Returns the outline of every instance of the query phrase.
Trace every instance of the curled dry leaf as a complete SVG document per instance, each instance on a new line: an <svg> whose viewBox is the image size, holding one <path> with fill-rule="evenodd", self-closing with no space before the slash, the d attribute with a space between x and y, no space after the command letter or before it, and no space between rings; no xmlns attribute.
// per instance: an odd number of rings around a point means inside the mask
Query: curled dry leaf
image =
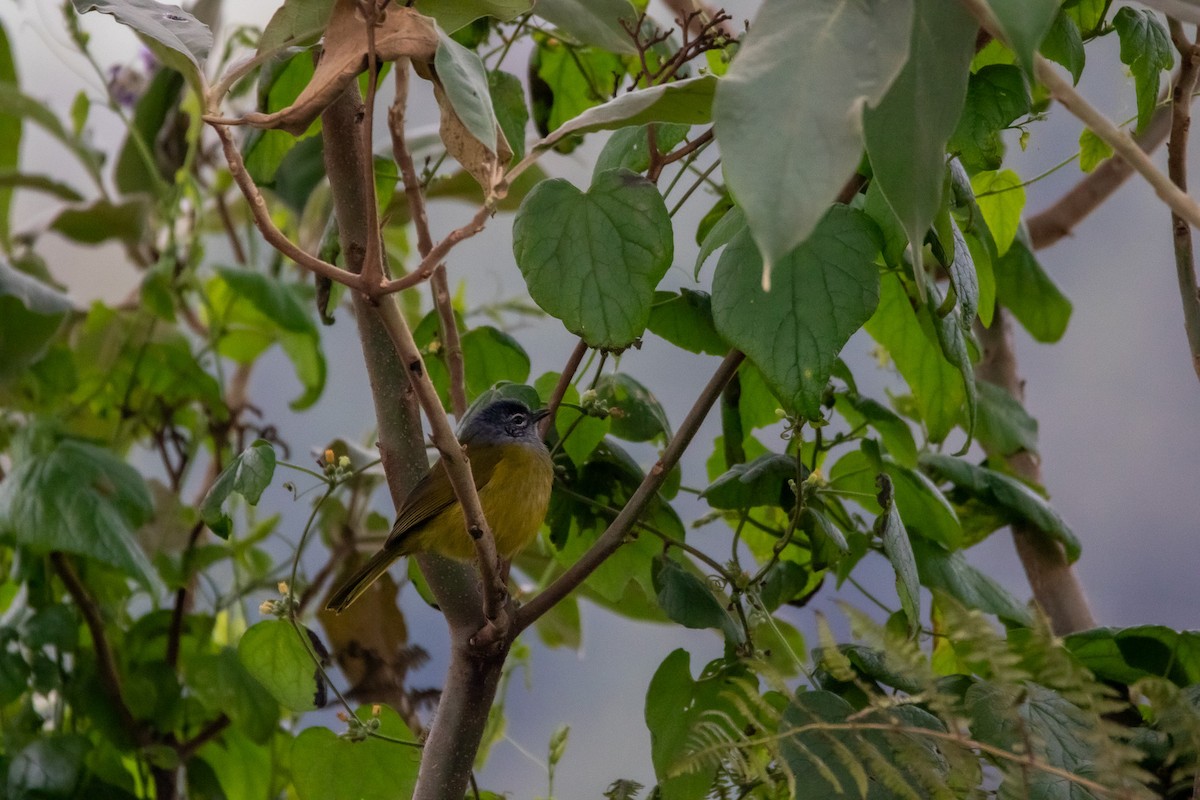
<svg viewBox="0 0 1200 800"><path fill-rule="evenodd" d="M435 97L440 109L440 134L447 151L482 187L486 198L493 197L495 188L503 177L505 169L513 155L510 145L498 125L495 130L494 147L482 142L471 133L455 111L441 83L435 80L434 87Z"/></svg>
<svg viewBox="0 0 1200 800"><path fill-rule="evenodd" d="M312 79L292 105L271 114L253 113L245 115L246 123L259 128L277 128L297 136L303 133L322 111L341 94L347 84L367 69L368 51L367 27L353 0L336 0L325 35L323 50ZM406 7L388 6L375 30L376 57L381 62L406 57L416 62L432 62L439 43L434 20Z"/></svg>

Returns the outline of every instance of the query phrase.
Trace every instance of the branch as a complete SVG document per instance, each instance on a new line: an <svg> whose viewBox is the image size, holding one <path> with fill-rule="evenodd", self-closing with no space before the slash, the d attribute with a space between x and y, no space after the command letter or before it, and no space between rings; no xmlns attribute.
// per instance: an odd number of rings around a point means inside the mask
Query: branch
<svg viewBox="0 0 1200 800"><path fill-rule="evenodd" d="M435 266L439 264L453 247L483 230L487 221L494 212L494 204L499 197L483 204L469 222L454 230L432 248L413 272L408 275L389 281L377 289L367 289L373 297L378 297L412 287L433 276Z"/></svg>
<svg viewBox="0 0 1200 800"><path fill-rule="evenodd" d="M1030 584L1035 599L1050 620L1053 631L1058 635L1095 627L1095 621L1080 582L1061 545L1034 526L1022 522L1011 525L1015 547ZM1003 388L1020 404L1024 404L1023 380L1018 376L1011 324L1007 310L997 306L991 327L975 326L983 348L983 355L976 367L977 377ZM1021 451L1006 458L1009 468L1019 477L1040 486L1042 478L1040 464L1036 455L1027 451Z"/></svg>
<svg viewBox="0 0 1200 800"><path fill-rule="evenodd" d="M120 677L115 657L107 638L101 610L89 593L67 555L62 552L56 551L49 554L51 565L82 614L93 641L99 682L105 694L113 705L122 726L139 746L150 744L151 740L146 731L135 719L123 696Z"/></svg>
<svg viewBox="0 0 1200 800"><path fill-rule="evenodd" d="M1027 220L1032 246L1036 250L1048 247L1070 234L1076 225L1097 208L1133 174L1133 167L1123 158L1109 158L1082 179L1053 204ZM1142 133L1133 138L1137 146L1146 153L1152 152L1165 141L1170 128L1171 106L1159 105Z"/></svg>
<svg viewBox="0 0 1200 800"><path fill-rule="evenodd" d="M277 228L272 220L264 198L247 171L243 160L227 127L221 124L210 123L221 141L224 154L234 180L241 190L250 208L254 222L269 244L299 265L321 276L356 290L360 290L364 287L361 277L311 255L292 242Z"/></svg>
<svg viewBox="0 0 1200 800"><path fill-rule="evenodd" d="M385 274L378 219L378 200L375 187L373 159L370 155L374 152L373 144L374 110L378 69L378 62L375 43L375 29L379 19L379 7L376 0L359 0L358 6L366 28L367 48L367 89L363 121L360 127L363 152L369 155L361 161L361 177L368 201L365 208L366 216L364 223L366 229L365 250L360 280L365 287L383 284Z"/></svg>
<svg viewBox="0 0 1200 800"><path fill-rule="evenodd" d="M577 342L560 375L547 406L548 412L541 424L540 435L545 438L554 423L557 411L589 347L581 337Z"/></svg>
<svg viewBox="0 0 1200 800"><path fill-rule="evenodd" d="M1172 18L1168 18L1172 40L1181 57L1180 73L1173 91L1171 107L1171 132L1168 144L1168 174L1173 183L1182 191L1187 191L1187 149L1190 125L1190 99L1195 89L1200 71L1200 48L1185 37L1182 24ZM1192 231L1185 220L1173 212L1172 225L1175 258L1180 294L1183 306L1186 333L1192 357L1192 367L1200 378L1200 293L1198 293Z"/></svg>
<svg viewBox="0 0 1200 800"><path fill-rule="evenodd" d="M408 65L406 60L395 65L395 97L388 116L394 158L400 170L411 217L417 234L418 251L424 260L434 248L424 198L411 153L408 149L404 131L404 124L408 92ZM440 332L445 350L451 401L455 416L461 420L467 409L464 356L458 328L451 300L445 264L439 261L433 268L431 286L435 308L438 312Z"/></svg>
<svg viewBox="0 0 1200 800"><path fill-rule="evenodd" d="M698 397L695 403L656 463L647 474L641 484L617 517L597 540L595 544L550 585L518 610L513 628L513 636L526 628L577 587L606 559L623 544L627 535L690 443L711 407L744 358L744 353L732 349Z"/></svg>

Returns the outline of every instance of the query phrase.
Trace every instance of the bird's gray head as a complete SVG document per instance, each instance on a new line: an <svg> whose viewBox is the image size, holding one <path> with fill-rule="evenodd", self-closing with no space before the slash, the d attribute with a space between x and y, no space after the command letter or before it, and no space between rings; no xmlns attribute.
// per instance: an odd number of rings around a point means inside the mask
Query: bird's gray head
<svg viewBox="0 0 1200 800"><path fill-rule="evenodd" d="M548 414L548 410L531 411L523 402L514 399L502 398L491 402L478 409L466 418L458 438L465 444L500 444L511 443L516 440L531 444L542 444L537 423Z"/></svg>

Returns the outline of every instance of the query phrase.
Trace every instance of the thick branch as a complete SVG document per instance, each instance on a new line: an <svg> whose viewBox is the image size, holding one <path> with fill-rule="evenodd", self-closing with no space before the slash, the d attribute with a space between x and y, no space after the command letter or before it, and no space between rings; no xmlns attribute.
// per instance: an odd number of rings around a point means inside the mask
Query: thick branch
<svg viewBox="0 0 1200 800"><path fill-rule="evenodd" d="M1190 127L1190 101L1200 73L1200 48L1184 36L1182 25L1176 19L1169 19L1172 39L1181 57L1180 73L1173 91L1171 107L1171 132L1168 144L1168 174L1173 183L1182 191L1187 192L1187 149ZM1197 285L1192 230L1185 220L1173 212L1171 218L1177 275L1184 314L1185 328L1192 357L1192 367L1200 378L1200 296Z"/></svg>
<svg viewBox="0 0 1200 800"><path fill-rule="evenodd" d="M1055 634L1062 635L1096 626L1082 587L1061 545L1039 529L1027 524L1012 524L1012 530L1015 547L1027 575L1035 599L1048 616ZM997 307L991 328L976 327L983 349L983 356L976 368L977 377L1003 388L1019 403L1024 404L1024 384L1018 373L1009 313L1003 308ZM1007 458L1008 465L1018 476L1039 486L1042 478L1039 460L1035 454L1023 450Z"/></svg>
<svg viewBox="0 0 1200 800"><path fill-rule="evenodd" d="M636 491L619 514L590 549L586 552L547 588L518 610L514 627L514 635L527 627L582 583L598 566L621 546L638 518L642 514L688 446L710 409L745 357L741 352L734 350L728 354L706 386L656 463L650 470Z"/></svg>

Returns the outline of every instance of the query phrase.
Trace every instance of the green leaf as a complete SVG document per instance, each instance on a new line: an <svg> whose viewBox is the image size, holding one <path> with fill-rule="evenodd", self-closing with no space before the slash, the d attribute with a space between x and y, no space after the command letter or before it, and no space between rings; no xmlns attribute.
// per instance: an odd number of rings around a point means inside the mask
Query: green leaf
<svg viewBox="0 0 1200 800"><path fill-rule="evenodd" d="M971 351L968 341L972 320L967 320L961 304L954 307L943 316L939 308L945 304L939 287L929 287L927 298L927 307L938 343L946 360L954 366L961 376L965 400L966 419L964 425L968 438L961 448L964 452L969 446L977 416L977 395ZM965 242L960 252L966 253Z"/></svg>
<svg viewBox="0 0 1200 800"><path fill-rule="evenodd" d="M60 200L72 203L82 201L83 197L78 191L71 186L47 175L24 173L8 170L0 170L0 191L18 188L41 192Z"/></svg>
<svg viewBox="0 0 1200 800"><path fill-rule="evenodd" d="M561 40L535 36L535 49L531 61L530 72L532 115L539 132L545 137L579 116L588 109L608 101L613 87L626 72L626 66L620 57L608 51L591 48L573 48ZM578 141L578 137L556 139L556 148L568 153Z"/></svg>
<svg viewBox="0 0 1200 800"><path fill-rule="evenodd" d="M1032 103L1029 89L1024 75L1018 67L1005 64L993 64L981 68L971 76L962 115L948 145L951 152L959 154L964 164L973 171L999 169L1003 158L1004 146L1000 133L1017 119L1030 112Z"/></svg>
<svg viewBox="0 0 1200 800"><path fill-rule="evenodd" d="M793 732L781 739L780 753L798 787L804 787L803 797L815 800L833 800L837 798L869 798L873 800L941 796L933 792L936 787L948 796L966 796L978 781L976 776L957 775L953 767L963 764L963 758L948 759L945 751L950 747L916 733L855 729L853 725L843 727L848 721L945 732L945 727L936 717L913 705L899 705L890 708L860 711L835 694L825 691L801 691L792 699L782 717L780 732Z"/></svg>
<svg viewBox="0 0 1200 800"><path fill-rule="evenodd" d="M1023 451L1037 454L1037 443L1038 423L1004 388L982 380L978 385L980 403L979 416L975 431L976 437L988 453L1003 456L1008 456Z"/></svg>
<svg viewBox="0 0 1200 800"><path fill-rule="evenodd" d="M206 495L200 507L201 518L220 538L227 539L232 529L232 520L223 510L223 505L232 493L241 494L250 505L256 505L263 492L272 480L276 464L276 456L270 443L263 440L258 440L237 456L219 476Z"/></svg>
<svg viewBox="0 0 1200 800"><path fill-rule="evenodd" d="M878 431L883 439L883 445L897 462L911 468L917 466L917 441L912 438L912 430L904 418L878 401L852 392L839 392L835 400L835 407L852 429L865 423Z"/></svg>
<svg viewBox="0 0 1200 800"><path fill-rule="evenodd" d="M1016 53L1026 73L1033 76L1033 59L1051 26L1059 9L1059 0L987 0L989 6L998 19L1005 41Z"/></svg>
<svg viewBox="0 0 1200 800"><path fill-rule="evenodd" d="M74 652L77 646L80 623L73 608L63 604L53 604L39 609L21 624L22 642L25 646L35 650L51 646L64 653Z"/></svg>
<svg viewBox="0 0 1200 800"><path fill-rule="evenodd" d="M1072 312L1072 305L1042 268L1039 262L1025 243L1018 239L1004 257L994 262L997 301L1009 309L1035 340L1045 343L1057 342L1064 334Z"/></svg>
<svg viewBox="0 0 1200 800"><path fill-rule="evenodd" d="M0 653L0 702L6 706L21 697L27 690L31 673L29 665L19 653L5 651Z"/></svg>
<svg viewBox="0 0 1200 800"><path fill-rule="evenodd" d="M115 239L131 245L139 244L145 234L149 209L143 199L137 199L116 203L100 199L86 205L67 208L59 212L50 223L50 229L73 241L87 245L92 245Z"/></svg>
<svg viewBox="0 0 1200 800"><path fill-rule="evenodd" d="M711 298L709 293L682 288L679 294L659 291L655 293L648 326L651 332L687 351L712 355L724 355L730 348L716 331L711 305Z"/></svg>
<svg viewBox="0 0 1200 800"><path fill-rule="evenodd" d="M920 457L921 466L934 474L936 478L951 482L971 496L1001 511L1011 521L1028 523L1062 544L1070 561L1074 561L1080 554L1080 543L1063 520L1044 498L1019 480L999 472L974 465L955 457L939 454L929 453Z"/></svg>
<svg viewBox="0 0 1200 800"><path fill-rule="evenodd" d="M134 531L153 516L152 499L140 474L110 451L80 440L62 439L50 445L37 442L34 450L19 460L0 486L0 532L39 554L64 551L90 557L115 567L138 581L154 595L163 588L153 567L138 544Z"/></svg>
<svg viewBox="0 0 1200 800"><path fill-rule="evenodd" d="M797 463L795 456L773 453L767 453L748 463L733 465L706 488L701 495L713 509L740 511L754 507L769 506L790 509L795 503L795 496L787 482L798 479Z"/></svg>
<svg viewBox="0 0 1200 800"><path fill-rule="evenodd" d="M1113 155L1112 147L1088 128L1084 128L1081 132L1079 138L1080 156L1079 167L1085 173L1091 173L1103 162Z"/></svg>
<svg viewBox="0 0 1200 800"><path fill-rule="evenodd" d="M747 227L744 213L738 206L734 205L710 228L700 243L700 247L693 271L698 278L702 266L715 251L725 246L739 233Z"/></svg>
<svg viewBox="0 0 1200 800"><path fill-rule="evenodd" d="M1160 625L1143 625L1124 628L1099 628L1067 635L1064 640L1067 649L1100 680L1115 682L1129 686L1146 677L1163 677L1181 687L1193 686L1200 682L1200 631L1175 631Z"/></svg>
<svg viewBox="0 0 1200 800"><path fill-rule="evenodd" d="M230 727L217 738L206 743L197 753L197 761L208 767L216 785L212 796L231 798L267 797L272 791L272 773L281 766L281 757L286 751L287 740L282 736L266 745L257 745L235 727ZM196 772L192 761L188 763L188 782Z"/></svg>
<svg viewBox="0 0 1200 800"><path fill-rule="evenodd" d="M81 14L93 11L114 16L117 21L139 33L159 58L191 79L199 76L213 42L212 30L189 13L177 7L148 0L71 0L76 12Z"/></svg>
<svg viewBox="0 0 1200 800"><path fill-rule="evenodd" d="M1175 60L1169 35L1151 9L1120 8L1112 20L1120 41L1120 60L1129 67L1134 77L1138 111L1137 132L1141 133L1149 122L1157 104L1161 72L1172 67Z"/></svg>
<svg viewBox="0 0 1200 800"><path fill-rule="evenodd" d="M655 288L674 258L671 223L661 195L651 182L625 170L615 170L599 175L585 194L563 179L544 180L527 196L517 213L513 228L513 252L535 302L593 347L616 350L626 348L642 335L649 318Z"/></svg>
<svg viewBox="0 0 1200 800"><path fill-rule="evenodd" d="M1018 747L1040 762L1067 773L1081 775L1094 774L1097 755L1095 719L1053 691L1035 684L1027 684L1018 689L978 681L966 691L965 702L973 738L1013 753ZM999 764L1004 770L1004 782L1000 789L1000 797L1035 797L1047 800L1077 800L1094 797L1045 770L1025 770L1010 764Z"/></svg>
<svg viewBox="0 0 1200 800"><path fill-rule="evenodd" d="M865 110L863 118L864 137L875 181L900 221L912 246L915 275L924 276L921 264L925 235L942 205L943 180L947 140L954 131L963 108L978 24L964 6L948 5L937 0L916 0L908 60L878 107Z"/></svg>
<svg viewBox="0 0 1200 800"><path fill-rule="evenodd" d="M537 144L538 149L552 146L566 136L604 130L615 130L634 125L642 125L654 122L696 125L707 123L711 118L711 107L719 80L710 74L625 93L605 103L588 108L566 121L551 134Z"/></svg>
<svg viewBox="0 0 1200 800"><path fill-rule="evenodd" d="M6 108L0 111L0 170L9 173L16 172L20 163L19 152L22 133L22 116ZM6 31L0 25L0 84L7 84L15 88L19 85L11 45ZM10 185L0 185L0 243L4 244L7 251L10 240L11 226L10 214L14 187Z"/></svg>
<svg viewBox="0 0 1200 800"><path fill-rule="evenodd" d="M650 143L649 134L653 130L655 147L659 153L668 153L685 138L691 127L690 125L671 123L649 123L642 125L620 128L611 135L593 165L594 176L610 169L623 168L636 173L645 172L650 164Z"/></svg>
<svg viewBox="0 0 1200 800"><path fill-rule="evenodd" d="M528 380L530 372L530 358L517 340L505 332L490 326L481 326L472 329L463 335L461 341L465 366L464 370L468 394L472 399L503 381L520 384Z"/></svg>
<svg viewBox="0 0 1200 800"><path fill-rule="evenodd" d="M1009 250L1016 236L1026 198L1021 179L1015 172L1007 169L999 172L985 171L972 176L971 184L976 200L996 244L998 254L1002 256Z"/></svg>
<svg viewBox="0 0 1200 800"><path fill-rule="evenodd" d="M613 53L636 56L637 50L633 41L621 23L633 25L638 22L638 13L628 0L539 0L536 4L535 13L561 30L580 43L598 46Z"/></svg>
<svg viewBox="0 0 1200 800"><path fill-rule="evenodd" d="M659 783L656 792L663 800L698 800L706 796L717 768L716 760L708 759L681 768L694 744L693 736L700 720L715 721L732 727L725 734L731 737L742 732L747 724L762 725L759 721L749 719L745 711L747 703L737 695L751 691L757 696L756 678L738 661L716 661L706 666L699 679L693 679L690 670L690 655L686 650L678 649L668 655L659 666L650 682L646 695L644 718L651 736L651 758Z"/></svg>
<svg viewBox="0 0 1200 800"><path fill-rule="evenodd" d="M421 750L400 745L372 737L358 743L339 736L327 728L315 726L306 729L295 739L291 751L291 769L293 782L300 800L359 800L363 798L410 797L415 785ZM406 741L414 741L414 737L394 710L383 706L379 718L379 734ZM358 718L365 723L371 722L370 707L358 710Z"/></svg>
<svg viewBox="0 0 1200 800"><path fill-rule="evenodd" d="M655 558L651 569L659 605L671 620L685 627L695 629L715 628L723 631L727 641L735 645L744 641L744 633L727 611L723 602L716 597L705 581L670 558L660 555Z"/></svg>
<svg viewBox="0 0 1200 800"><path fill-rule="evenodd" d="M455 113L470 134L493 154L497 153L497 135L499 125L492 102L487 71L478 54L460 45L439 28L438 43L434 64L438 78Z"/></svg>
<svg viewBox="0 0 1200 800"><path fill-rule="evenodd" d="M860 161L863 143L860 114L863 104L878 105L908 57L913 0L870 0L850 4L837 0L824 0L798 5L790 0L765 0L728 71L719 83L714 104L714 128L721 148L723 172L731 194L745 212L754 239L763 255L763 281L768 281L774 267L811 235Z"/></svg>
<svg viewBox="0 0 1200 800"><path fill-rule="evenodd" d="M7 771L7 797L29 799L78 797L86 772L85 760L91 747L87 739L80 735L72 734L52 734L35 740L13 755Z"/></svg>
<svg viewBox="0 0 1200 800"><path fill-rule="evenodd" d="M665 410L652 392L639 382L624 372L603 375L595 387L597 397L608 404L611 412L611 431L613 435L628 441L645 442L658 440L664 443L671 438L671 429Z"/></svg>
<svg viewBox="0 0 1200 800"><path fill-rule="evenodd" d="M526 127L529 120L529 114L523 84L517 76L498 70L488 71L488 88L497 121L513 153L514 160L520 160L525 154Z"/></svg>
<svg viewBox="0 0 1200 800"><path fill-rule="evenodd" d="M160 142L160 134L164 133L164 126L177 118L170 112L178 107L184 83L183 75L173 69L162 68L155 71L134 109L131 125L116 161L114 177L118 189L126 195L141 192L157 194L169 183L174 183L174 175L166 172L168 166L165 158L154 158L149 165L138 142L145 143L156 156L164 155L156 144Z"/></svg>
<svg viewBox="0 0 1200 800"><path fill-rule="evenodd" d="M238 644L237 651L239 660L248 673L262 685L276 701L291 711L300 712L317 709L316 698L318 687L315 675L316 667L307 647L292 624L281 619L259 621L246 630Z"/></svg>
<svg viewBox="0 0 1200 800"><path fill-rule="evenodd" d="M764 291L761 280L763 262L748 230L736 235L721 255L713 281L713 313L718 332L732 345L743 351L762 372L773 391L784 400L789 410L813 421L822 417L820 402L836 357L846 342L871 316L879 302L879 271L874 262L880 247L878 230L864 213L841 206L834 206L805 243L777 261L771 291Z"/></svg>
<svg viewBox="0 0 1200 800"><path fill-rule="evenodd" d="M279 707L272 695L246 670L234 649L226 647L215 653L203 653L195 655L186 662L186 681L191 693L206 709L214 714L223 713L254 742L261 744L268 742L275 731L279 720Z"/></svg>
<svg viewBox="0 0 1200 800"><path fill-rule="evenodd" d="M1063 11L1075 21L1083 36L1089 39L1097 35L1107 13L1110 7L1108 0L1066 0L1063 5Z"/></svg>
<svg viewBox="0 0 1200 800"><path fill-rule="evenodd" d="M240 363L249 363L273 343L278 343L287 355L305 392L289 404L295 411L307 408L319 398L324 388L327 364L320 346L320 336L315 323L302 303L302 298L308 298L308 287L281 281L248 269L220 267L216 270L218 278L209 286L209 301L213 315L223 323L222 337L218 341L218 351Z"/></svg>
<svg viewBox="0 0 1200 800"><path fill-rule="evenodd" d="M274 113L293 104L307 85L312 81L315 68L311 52L301 52L286 60L267 64L259 75L257 110L266 113ZM281 130L252 128L243 147L244 159L248 172L260 186L274 187L281 166L289 154L299 142L321 132L320 117L299 137Z"/></svg>
<svg viewBox="0 0 1200 800"><path fill-rule="evenodd" d="M963 381L958 371L946 361L939 347L933 343L937 341L927 309L922 305L918 316L898 276L884 276L881 282L879 308L864 327L876 341L885 348L911 389L922 420L927 425L929 440L936 442L943 440L957 422L966 399Z"/></svg>
<svg viewBox="0 0 1200 800"><path fill-rule="evenodd" d="M1006 622L1023 626L1032 626L1033 618L1028 607L1022 604L988 574L977 569L968 562L961 551L950 552L934 543L923 539L913 539L911 543L922 584L932 589L946 593L967 607L991 614Z"/></svg>
<svg viewBox="0 0 1200 800"><path fill-rule="evenodd" d="M1072 76L1073 82L1077 84L1084 68L1086 58L1080 28L1074 18L1061 9L1056 16L1040 47L1042 54L1048 59L1065 67Z"/></svg>
<svg viewBox="0 0 1200 800"><path fill-rule="evenodd" d="M896 573L896 586L902 607L907 618L910 637L915 636L920 627L920 603L918 571L911 543L893 498L893 483L886 474L879 474L876 480L879 489L878 500L883 512L876 520L874 527L875 534L882 540L884 552Z"/></svg>
<svg viewBox="0 0 1200 800"><path fill-rule="evenodd" d="M439 27L447 33L452 33L485 16L507 22L528 11L533 5L532 0L421 0L417 7L420 12L437 20Z"/></svg>
<svg viewBox="0 0 1200 800"><path fill-rule="evenodd" d="M265 27L259 40L257 54L261 56L290 47L302 47L315 43L323 34L328 23L334 0L286 0L273 14Z"/></svg>

